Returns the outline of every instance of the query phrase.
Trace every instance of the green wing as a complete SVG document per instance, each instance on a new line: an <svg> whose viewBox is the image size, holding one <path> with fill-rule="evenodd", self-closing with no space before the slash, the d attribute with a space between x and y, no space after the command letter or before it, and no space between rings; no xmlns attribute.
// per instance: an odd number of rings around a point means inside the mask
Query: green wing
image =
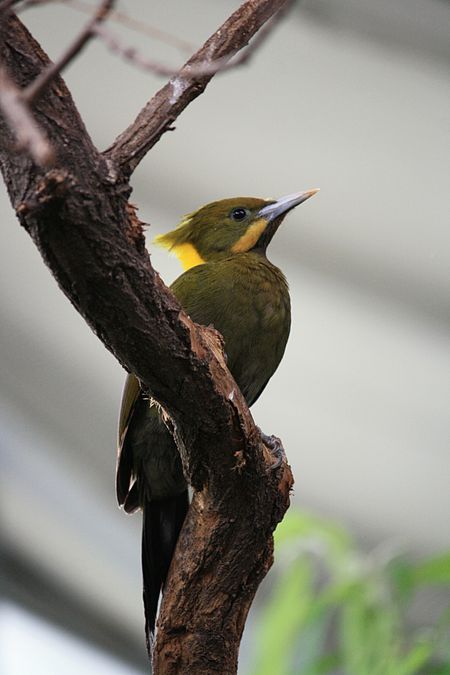
<svg viewBox="0 0 450 675"><path fill-rule="evenodd" d="M239 256L210 264L206 263L189 269L172 284L171 289L185 310L195 322L205 325L213 325L224 337L228 366L249 405L256 401L281 360L289 333L290 319L289 296L283 275L265 259L250 254L244 262ZM151 495L158 498L179 493L185 486L179 456L173 441L155 408L150 409L148 402L142 398L138 379L130 373L126 380L120 412L118 436L119 452L116 485L118 501L128 511L134 510L141 502L140 490L136 478L140 479L142 485L150 486Z"/></svg>

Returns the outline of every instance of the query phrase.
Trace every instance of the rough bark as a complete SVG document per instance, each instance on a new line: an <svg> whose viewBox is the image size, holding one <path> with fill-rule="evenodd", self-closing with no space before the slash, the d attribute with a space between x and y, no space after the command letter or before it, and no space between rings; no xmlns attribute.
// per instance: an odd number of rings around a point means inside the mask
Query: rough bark
<svg viewBox="0 0 450 675"><path fill-rule="evenodd" d="M56 159L52 170L39 169L27 155L15 152L14 138L4 118L0 116L0 164L12 203L23 227L31 236L64 293L111 352L127 370L133 371L169 413L188 480L194 488L194 498L172 565L161 610L154 659L154 673L235 673L238 649L247 614L257 587L272 563L272 532L288 507L292 476L285 462L277 471L269 471L271 461L243 398L224 363L220 338L215 331L197 326L186 316L151 266L140 225L127 201L130 193L128 175L172 120L204 89L212 74L194 79L176 101L170 83L146 107L136 122L140 130L133 140L133 124L104 156L95 149L62 79L58 76L35 104L34 117L52 145ZM47 56L16 17L8 17L0 47L0 60L20 88L28 86L48 62ZM206 44L197 61L207 53L214 59L236 52L284 2L249 1L226 22L233 39L224 38L224 26Z"/></svg>

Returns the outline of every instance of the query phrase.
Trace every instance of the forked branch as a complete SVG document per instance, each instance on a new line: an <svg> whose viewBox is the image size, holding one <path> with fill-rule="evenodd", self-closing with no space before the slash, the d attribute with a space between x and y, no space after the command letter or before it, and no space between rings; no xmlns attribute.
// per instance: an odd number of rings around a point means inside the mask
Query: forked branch
<svg viewBox="0 0 450 675"><path fill-rule="evenodd" d="M95 28L104 21L113 7L115 0L102 0L100 6L86 25L57 61L50 63L39 75L23 92L23 99L29 104L36 100L50 83L55 79L56 75L60 74L63 70L81 51L86 45L95 35Z"/></svg>
<svg viewBox="0 0 450 675"><path fill-rule="evenodd" d="M190 103L204 91L207 85L217 71L224 68L228 61L247 45L251 39L267 21L291 4L289 0L247 0L229 18L185 64L162 89L158 91L140 112L134 122L118 137L113 145L106 151L105 156L112 160L126 175L130 175L149 150L156 144L164 132L168 130L179 115ZM262 43L258 41L257 46Z"/></svg>
<svg viewBox="0 0 450 675"><path fill-rule="evenodd" d="M56 159L52 170L42 170L27 154L14 154L13 136L3 113L0 117L0 164L12 203L21 222L34 241L64 293L104 343L128 370L133 371L174 420L176 438L189 481L194 489L194 498L171 568L164 595L154 659L154 673L235 673L238 649L247 613L257 588L272 562L272 533L288 506L292 476L286 462L276 471L268 471L271 461L246 405L226 367L216 333L193 324L151 267L140 228L127 201L130 192L127 177L168 125L205 87L214 73L189 77L189 66L232 57L284 3L280 0L247 0L180 71L180 75L160 90L105 156L99 153L91 142L70 95L57 72L46 82L46 96L34 99L33 116L53 147ZM0 60L17 87L26 88L49 69L49 60L15 15L9 15L0 46Z"/></svg>

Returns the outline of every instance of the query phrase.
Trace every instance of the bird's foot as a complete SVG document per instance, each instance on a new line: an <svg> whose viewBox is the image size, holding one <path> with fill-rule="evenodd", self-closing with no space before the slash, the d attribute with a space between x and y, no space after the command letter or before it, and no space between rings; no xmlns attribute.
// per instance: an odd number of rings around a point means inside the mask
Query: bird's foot
<svg viewBox="0 0 450 675"><path fill-rule="evenodd" d="M286 461L286 455L281 440L277 437L273 435L269 436L263 433L260 428L262 440L264 444L268 449L274 459L274 463L271 465L270 470L275 470L279 468L284 461Z"/></svg>

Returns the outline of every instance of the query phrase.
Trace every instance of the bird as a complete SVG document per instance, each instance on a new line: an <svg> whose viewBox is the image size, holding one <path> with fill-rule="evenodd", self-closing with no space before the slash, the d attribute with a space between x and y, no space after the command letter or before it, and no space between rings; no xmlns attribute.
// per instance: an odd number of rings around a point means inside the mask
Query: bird
<svg viewBox="0 0 450 675"><path fill-rule="evenodd" d="M185 216L175 229L156 238L155 243L175 254L185 270L171 285L171 290L191 319L200 324L213 326L223 336L227 365L249 406L257 400L282 359L290 331L291 317L290 299L287 281L282 271L267 259L267 248L287 213L317 193L317 188L282 197L276 200L245 197L224 199L210 203ZM141 388L139 381L133 373L129 373L125 382L119 418L116 488L118 502L128 514L140 509L143 513L142 543L143 594L146 643L150 655L154 636L159 597L163 589L177 540L189 506L188 488L175 442L165 423L164 414L157 402Z"/></svg>

